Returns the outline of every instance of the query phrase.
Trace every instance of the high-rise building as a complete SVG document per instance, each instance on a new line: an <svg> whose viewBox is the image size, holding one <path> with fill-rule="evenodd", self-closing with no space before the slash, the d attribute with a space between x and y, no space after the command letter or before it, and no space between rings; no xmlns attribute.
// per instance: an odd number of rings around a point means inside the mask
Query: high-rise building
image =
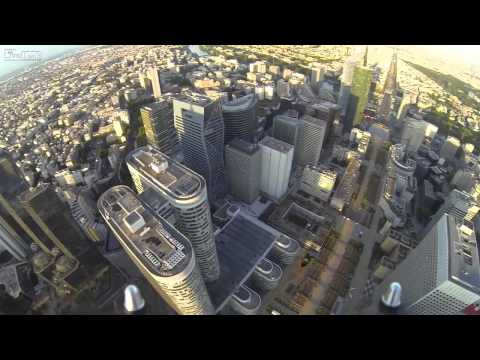
<svg viewBox="0 0 480 360"><path fill-rule="evenodd" d="M418 120L413 118L407 117L404 122L403 129L401 135L401 143L406 145L406 150L412 153L416 153L423 142L425 138L426 127L426 123L422 120Z"/></svg>
<svg viewBox="0 0 480 360"><path fill-rule="evenodd" d="M148 143L157 147L163 152L167 154L171 154L176 142L176 134L174 125L172 105L166 99L162 99L155 103L143 106L140 110L141 116L145 131L146 138Z"/></svg>
<svg viewBox="0 0 480 360"><path fill-rule="evenodd" d="M352 84L349 100L348 108L343 132L351 130L352 126L360 124L363 118L363 113L367 104L372 75L372 69L360 66L355 66L354 68Z"/></svg>
<svg viewBox="0 0 480 360"><path fill-rule="evenodd" d="M388 72L386 78L383 90L383 94L384 93L394 94L396 92L397 84L397 55L395 52L392 57L392 58Z"/></svg>
<svg viewBox="0 0 480 360"><path fill-rule="evenodd" d="M351 88L353 80L353 76L355 67L358 63L356 59L352 57L348 57L344 64L341 79L341 84L339 98L339 102L338 102L342 109L342 113L346 114L348 107L349 99L351 91Z"/></svg>
<svg viewBox="0 0 480 360"><path fill-rule="evenodd" d="M241 138L250 141L254 141L258 126L256 117L255 106L257 102L256 98L254 94L247 94L249 95L224 103L222 106L223 117L225 130L225 134L224 139L225 143L229 143L233 138Z"/></svg>
<svg viewBox="0 0 480 360"><path fill-rule="evenodd" d="M291 100L292 98L292 92L291 87L289 82L282 79L281 79L277 81L277 94L279 98L284 99Z"/></svg>
<svg viewBox="0 0 480 360"><path fill-rule="evenodd" d="M29 246L32 242L32 238L29 227L31 220L17 199L19 195L28 190L28 185L16 165L13 159L7 151L0 149L0 243L14 256L20 260L25 258L28 253Z"/></svg>
<svg viewBox="0 0 480 360"><path fill-rule="evenodd" d="M324 75L325 71L324 67L321 63L317 63L315 62L310 64L311 69L310 82L317 92L319 88L319 86L324 79Z"/></svg>
<svg viewBox="0 0 480 360"><path fill-rule="evenodd" d="M300 185L300 189L305 192L309 194L318 198L323 201L328 202L329 199L334 187L337 175L334 171L313 166L307 165L304 169L302 179Z"/></svg>
<svg viewBox="0 0 480 360"><path fill-rule="evenodd" d="M297 118L288 116L288 114L282 114L274 117L273 122L273 127L272 134L274 138L280 140L293 146L294 148L294 163L297 165L303 150L304 126L304 122Z"/></svg>
<svg viewBox="0 0 480 360"><path fill-rule="evenodd" d="M260 190L261 162L261 154L260 149L257 144L249 143L240 139L235 139L225 146L225 156L227 179L228 187L230 193L240 200L250 204L259 196Z"/></svg>
<svg viewBox="0 0 480 360"><path fill-rule="evenodd" d="M36 226L31 226L33 241L41 251L35 253L32 258L33 267L36 274L55 289L58 295L69 298L74 298L81 293L87 293L88 297L96 301L113 289L115 279L123 277L98 251L91 241L89 240L71 215L68 204L61 199L55 191L52 185L42 184L34 189L23 193L19 199L30 219L32 225L34 222Z"/></svg>
<svg viewBox="0 0 480 360"><path fill-rule="evenodd" d="M181 97L174 99L174 121L178 136L183 149L184 158L187 166L204 177L207 183L209 198L214 201L223 197L226 192L226 183L224 167L224 125L220 101L218 99L214 100L200 94L190 93L186 93Z"/></svg>
<svg viewBox="0 0 480 360"><path fill-rule="evenodd" d="M160 72L160 71L155 67L148 70L148 78L150 79L154 97L158 100L159 99L161 98L162 93L161 89Z"/></svg>
<svg viewBox="0 0 480 360"><path fill-rule="evenodd" d="M261 180L260 190L274 200L279 200L285 195L288 189L288 185L292 166L294 147L287 143L268 136L263 139L259 143L261 150L262 159Z"/></svg>
<svg viewBox="0 0 480 360"><path fill-rule="evenodd" d="M213 234L213 230L205 180L199 175L162 153L154 147L146 146L134 150L126 158L127 164L137 191L140 195L148 188L152 188L168 200L174 210L178 228L189 240L193 244L198 265L206 282L217 280L220 272L217 253Z"/></svg>
<svg viewBox="0 0 480 360"><path fill-rule="evenodd" d="M314 166L318 163L323 145L327 128L327 122L323 120L305 114L300 120L303 124L303 138L301 142L302 147L298 156L298 164L303 165L309 164Z"/></svg>
<svg viewBox="0 0 480 360"><path fill-rule="evenodd" d="M457 151L461 144L460 140L457 138L452 136L448 136L442 146L439 153L440 157L441 157L447 160L453 160Z"/></svg>
<svg viewBox="0 0 480 360"><path fill-rule="evenodd" d="M100 212L127 254L161 297L181 315L204 315L213 314L214 310L197 264L193 248L188 239L165 220L152 212L150 208L140 201L131 189L125 186L117 186L110 189L101 196L98 202Z"/></svg>
<svg viewBox="0 0 480 360"><path fill-rule="evenodd" d="M398 282L403 288L401 298L401 305L397 312L401 314L426 315L460 315L472 304L480 300L480 267L476 242L472 223L458 224L453 217L445 213L435 224L420 243L384 280L375 291L372 305L364 311L365 314L378 313L378 306L381 296L392 282Z"/></svg>
<svg viewBox="0 0 480 360"><path fill-rule="evenodd" d="M411 93L404 91L402 99L398 110L397 115L398 120L402 121L405 117L411 105L415 103L415 96Z"/></svg>

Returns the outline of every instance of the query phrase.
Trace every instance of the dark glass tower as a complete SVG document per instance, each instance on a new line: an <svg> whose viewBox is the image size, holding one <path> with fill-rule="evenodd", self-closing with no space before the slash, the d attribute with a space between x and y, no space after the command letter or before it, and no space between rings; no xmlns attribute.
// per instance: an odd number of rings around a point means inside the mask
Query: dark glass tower
<svg viewBox="0 0 480 360"><path fill-rule="evenodd" d="M254 141L258 125L255 112L256 98L254 94L250 94L226 103L222 105L223 116L225 127L225 145L235 138L241 138L250 142Z"/></svg>
<svg viewBox="0 0 480 360"><path fill-rule="evenodd" d="M176 137L173 119L172 103L165 99L145 106L140 109L141 116L145 131L148 143L157 147L164 153L170 156L176 143Z"/></svg>
<svg viewBox="0 0 480 360"><path fill-rule="evenodd" d="M174 100L174 121L178 136L183 149L185 164L194 171L203 176L207 183L208 197L212 200L220 199L226 194L226 184L224 164L224 124L222 115L222 111L219 99L212 99L202 94L190 93L185 93L183 96Z"/></svg>

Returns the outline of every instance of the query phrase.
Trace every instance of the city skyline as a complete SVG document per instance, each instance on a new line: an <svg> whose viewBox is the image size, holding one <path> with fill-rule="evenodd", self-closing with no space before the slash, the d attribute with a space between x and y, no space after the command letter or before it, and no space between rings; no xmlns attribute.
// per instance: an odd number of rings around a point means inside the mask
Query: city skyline
<svg viewBox="0 0 480 360"><path fill-rule="evenodd" d="M480 91L473 85L480 80L467 66L458 66L440 53L447 50L461 57L474 56L480 47L432 48L398 45L97 45L78 51L59 46L37 53L29 46L2 53L13 61L48 60L4 80L0 89L0 313L31 315L103 314L118 315L379 315L391 314L468 315L480 313L480 268L477 239L480 234ZM69 56L53 57L61 51Z"/></svg>

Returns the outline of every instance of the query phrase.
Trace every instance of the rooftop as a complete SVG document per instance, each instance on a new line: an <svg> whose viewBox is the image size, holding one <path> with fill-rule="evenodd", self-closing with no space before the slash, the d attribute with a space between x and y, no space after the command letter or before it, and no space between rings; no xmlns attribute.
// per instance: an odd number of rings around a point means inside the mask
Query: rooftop
<svg viewBox="0 0 480 360"><path fill-rule="evenodd" d="M205 95L188 91L187 91L185 92L184 92L179 96L174 99L174 101L187 103L203 107L205 107L211 103L216 101Z"/></svg>
<svg viewBox="0 0 480 360"><path fill-rule="evenodd" d="M319 126L327 127L327 123L325 121L309 115L304 115L302 118L305 122Z"/></svg>
<svg viewBox="0 0 480 360"><path fill-rule="evenodd" d="M102 215L111 226L115 234L135 253L137 257L150 271L158 276L167 277L181 272L187 265L193 253L189 241L166 221L156 215L140 201L132 190L125 186L116 186L104 193L98 201L98 206Z"/></svg>
<svg viewBox="0 0 480 360"><path fill-rule="evenodd" d="M255 219L239 212L216 236L216 244L221 270L220 278L216 281L207 285L212 302L218 312L226 303L229 299L250 276L258 265L270 250L277 239L278 235L266 229Z"/></svg>
<svg viewBox="0 0 480 360"><path fill-rule="evenodd" d="M240 138L234 138L234 139L230 141L227 145L227 147L230 147L240 151L247 154L251 155L258 151L259 149L258 145L249 142Z"/></svg>
<svg viewBox="0 0 480 360"><path fill-rule="evenodd" d="M150 182L166 192L167 195L176 199L188 199L197 195L205 186L205 181L201 176L167 156L151 145L147 145L136 149L129 154L126 159L128 165L133 167Z"/></svg>
<svg viewBox="0 0 480 360"><path fill-rule="evenodd" d="M249 94L247 95L242 97L225 103L222 105L222 110L228 112L232 112L246 110L255 105L255 99L256 99L254 94Z"/></svg>
<svg viewBox="0 0 480 360"><path fill-rule="evenodd" d="M283 153L287 153L291 151L293 151L294 146L280 140L270 137L267 136L259 142L259 144L273 149L279 151Z"/></svg>

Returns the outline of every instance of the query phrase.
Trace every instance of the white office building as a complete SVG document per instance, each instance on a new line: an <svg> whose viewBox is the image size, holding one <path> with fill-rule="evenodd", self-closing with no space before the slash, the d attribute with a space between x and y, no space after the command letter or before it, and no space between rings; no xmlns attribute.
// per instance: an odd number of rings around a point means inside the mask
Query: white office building
<svg viewBox="0 0 480 360"><path fill-rule="evenodd" d="M287 193L289 181L293 160L294 147L291 145L280 140L270 137L266 137L259 142L259 145L261 150L262 160L261 181L260 188L263 193L274 200L279 200Z"/></svg>

